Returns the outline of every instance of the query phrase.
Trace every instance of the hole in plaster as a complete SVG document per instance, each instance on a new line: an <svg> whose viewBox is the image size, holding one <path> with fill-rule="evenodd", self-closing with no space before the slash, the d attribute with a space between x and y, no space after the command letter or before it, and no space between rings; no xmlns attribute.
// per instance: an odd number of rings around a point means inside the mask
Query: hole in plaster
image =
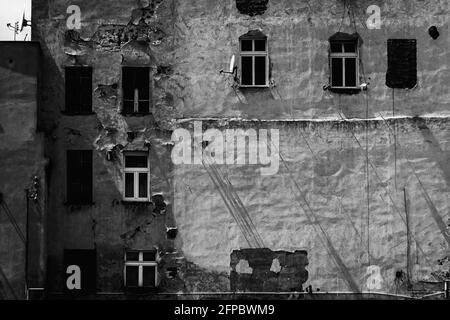
<svg viewBox="0 0 450 320"><path fill-rule="evenodd" d="M167 239L171 240L175 239L178 233L178 229L175 227L168 227L166 228L167 232L166 230Z"/></svg>
<svg viewBox="0 0 450 320"><path fill-rule="evenodd" d="M168 267L166 272L166 276L170 279L172 279L176 277L178 272L178 268L174 267Z"/></svg>
<svg viewBox="0 0 450 320"><path fill-rule="evenodd" d="M438 38L440 34L436 26L431 26L428 30L429 35L434 39L437 39Z"/></svg>
<svg viewBox="0 0 450 320"><path fill-rule="evenodd" d="M155 207L153 211L154 213L159 214L164 214L167 206L165 202L164 201L164 197L161 195L156 195L152 196L152 202L153 202Z"/></svg>

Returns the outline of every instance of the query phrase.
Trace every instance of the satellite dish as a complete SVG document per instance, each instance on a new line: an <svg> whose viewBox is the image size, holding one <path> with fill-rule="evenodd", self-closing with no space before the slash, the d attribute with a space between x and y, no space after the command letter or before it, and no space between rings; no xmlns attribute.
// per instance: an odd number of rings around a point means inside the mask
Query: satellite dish
<svg viewBox="0 0 450 320"><path fill-rule="evenodd" d="M25 26L26 27L31 26L31 21L25 19L25 12L23 12L23 14L21 22L19 22L19 28L20 32L22 32Z"/></svg>
<svg viewBox="0 0 450 320"><path fill-rule="evenodd" d="M229 72L232 73L233 73L235 64L235 55L232 55L229 68Z"/></svg>

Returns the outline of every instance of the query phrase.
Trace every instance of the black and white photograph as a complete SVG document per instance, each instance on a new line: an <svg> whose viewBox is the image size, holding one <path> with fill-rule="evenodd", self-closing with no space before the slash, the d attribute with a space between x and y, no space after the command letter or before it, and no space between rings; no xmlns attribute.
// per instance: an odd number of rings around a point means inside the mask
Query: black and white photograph
<svg viewBox="0 0 450 320"><path fill-rule="evenodd" d="M287 309L324 301L349 300L420 301L450 300L450 0L0 0L0 300L42 301L65 304L69 301L113 301L121 305L131 300L160 310L171 319L289 319Z"/></svg>

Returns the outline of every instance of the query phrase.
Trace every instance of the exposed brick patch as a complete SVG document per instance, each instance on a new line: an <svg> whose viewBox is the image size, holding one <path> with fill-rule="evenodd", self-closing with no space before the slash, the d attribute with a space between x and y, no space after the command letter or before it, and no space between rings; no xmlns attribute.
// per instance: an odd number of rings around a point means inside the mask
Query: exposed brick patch
<svg viewBox="0 0 450 320"><path fill-rule="evenodd" d="M267 9L268 1L270 0L236 0L236 6L240 13L242 14L246 14L250 16L259 15L264 14L264 13Z"/></svg>

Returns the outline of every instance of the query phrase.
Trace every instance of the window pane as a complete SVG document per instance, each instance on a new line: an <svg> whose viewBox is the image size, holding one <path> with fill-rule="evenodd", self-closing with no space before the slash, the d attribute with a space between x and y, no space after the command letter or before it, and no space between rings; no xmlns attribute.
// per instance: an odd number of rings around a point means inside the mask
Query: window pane
<svg viewBox="0 0 450 320"><path fill-rule="evenodd" d="M93 111L92 110L92 79L90 78L82 78L81 81L81 87L80 92L81 96L80 107L80 111L85 113Z"/></svg>
<svg viewBox="0 0 450 320"><path fill-rule="evenodd" d="M245 85L253 85L253 74L252 57L247 57L243 56L241 60L242 68L242 84Z"/></svg>
<svg viewBox="0 0 450 320"><path fill-rule="evenodd" d="M156 261L156 251L145 251L147 252L143 252L143 261Z"/></svg>
<svg viewBox="0 0 450 320"><path fill-rule="evenodd" d="M344 43L344 52L356 52L356 44L354 43L348 42L350 43Z"/></svg>
<svg viewBox="0 0 450 320"><path fill-rule="evenodd" d="M124 100L123 103L123 112L126 113L133 113L134 111L134 101L132 100Z"/></svg>
<svg viewBox="0 0 450 320"><path fill-rule="evenodd" d="M125 167L128 168L147 168L148 166L147 160L147 156L132 155L128 155L126 156L125 157Z"/></svg>
<svg viewBox="0 0 450 320"><path fill-rule="evenodd" d="M266 51L266 40L255 40L255 51Z"/></svg>
<svg viewBox="0 0 450 320"><path fill-rule="evenodd" d="M241 43L241 51L252 51L252 40L242 40Z"/></svg>
<svg viewBox="0 0 450 320"><path fill-rule="evenodd" d="M126 266L126 286L129 287L137 287L138 285L138 277L139 271L138 266Z"/></svg>
<svg viewBox="0 0 450 320"><path fill-rule="evenodd" d="M139 259L139 252L137 251L128 251L126 254L126 260L129 261L138 261Z"/></svg>
<svg viewBox="0 0 450 320"><path fill-rule="evenodd" d="M125 173L125 197L129 198L133 198L134 196L134 173Z"/></svg>
<svg viewBox="0 0 450 320"><path fill-rule="evenodd" d="M341 43L331 42L330 46L331 48L331 52L335 53L339 53L342 52L342 45Z"/></svg>
<svg viewBox="0 0 450 320"><path fill-rule="evenodd" d="M345 74L346 82L345 86L350 87L355 87L356 85L356 58L346 58L345 61Z"/></svg>
<svg viewBox="0 0 450 320"><path fill-rule="evenodd" d="M147 100L141 101L143 100L139 101L138 108L138 112L141 113L148 113L149 111L149 101Z"/></svg>
<svg viewBox="0 0 450 320"><path fill-rule="evenodd" d="M343 86L343 65L342 58L332 58L331 66L332 70L332 86L339 87Z"/></svg>
<svg viewBox="0 0 450 320"><path fill-rule="evenodd" d="M147 183L148 174L146 173L139 173L139 198L146 198L148 197L147 188L148 184Z"/></svg>
<svg viewBox="0 0 450 320"><path fill-rule="evenodd" d="M134 93L135 85L133 68L125 67L122 70L122 85L123 95L124 99L133 100L134 98Z"/></svg>
<svg viewBox="0 0 450 320"><path fill-rule="evenodd" d="M266 57L257 57L259 56L255 57L255 85L266 85Z"/></svg>
<svg viewBox="0 0 450 320"><path fill-rule="evenodd" d="M153 266L146 266L144 267L143 268L143 285L146 287L154 287L155 285L155 274L156 268Z"/></svg>
<svg viewBox="0 0 450 320"><path fill-rule="evenodd" d="M138 67L140 68L136 68L135 83L136 88L138 88L139 92L139 99L142 100L147 100L149 97L149 68L147 67Z"/></svg>

